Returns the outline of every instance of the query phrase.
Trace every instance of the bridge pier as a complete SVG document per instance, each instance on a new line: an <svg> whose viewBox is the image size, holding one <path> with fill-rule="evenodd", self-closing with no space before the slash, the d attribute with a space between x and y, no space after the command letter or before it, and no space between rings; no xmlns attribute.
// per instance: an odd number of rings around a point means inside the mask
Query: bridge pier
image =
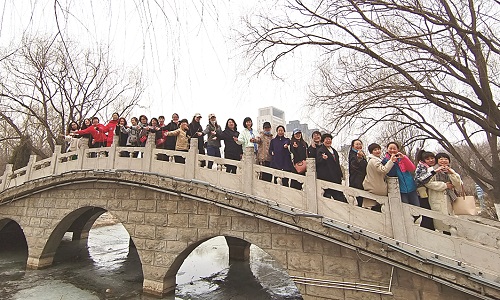
<svg viewBox="0 0 500 300"><path fill-rule="evenodd" d="M236 261L249 261L250 255L250 243L238 238L230 237L225 237L228 246L229 248L229 260L231 261L235 260Z"/></svg>
<svg viewBox="0 0 500 300"><path fill-rule="evenodd" d="M143 266L143 274L144 278L143 283L143 293L151 295L158 297L162 297L166 295L175 293L176 283L176 274L172 275L167 275L163 277L164 274L167 273L167 269L165 268L153 266Z"/></svg>
<svg viewBox="0 0 500 300"><path fill-rule="evenodd" d="M55 253L49 253L39 257L32 256L30 255L27 260L27 268L37 270L46 268L51 266L53 262Z"/></svg>

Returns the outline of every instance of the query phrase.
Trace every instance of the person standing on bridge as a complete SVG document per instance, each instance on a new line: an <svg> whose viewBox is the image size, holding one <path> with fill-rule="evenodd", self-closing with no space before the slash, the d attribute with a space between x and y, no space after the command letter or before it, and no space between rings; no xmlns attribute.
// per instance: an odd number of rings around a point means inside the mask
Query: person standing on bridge
<svg viewBox="0 0 500 300"><path fill-rule="evenodd" d="M316 164L317 179L323 180L338 184L342 184L342 176L343 178L342 170L340 166L340 161L338 153L332 146L332 135L328 133L322 134L322 145L317 149ZM343 192L329 188L325 188L324 191L323 197L336 199L335 200L347 203L347 200Z"/></svg>
<svg viewBox="0 0 500 300"><path fill-rule="evenodd" d="M220 139L218 137L222 132L220 125L218 125L215 114L209 114L208 118L209 122L203 132L204 135L207 135L207 155L217 157L221 157L220 147L221 147ZM213 161L208 161L208 168L211 169L213 165Z"/></svg>
<svg viewBox="0 0 500 300"><path fill-rule="evenodd" d="M386 196L388 195L388 187L385 178L387 174L392 168L397 159L396 155L392 155L385 165L382 162L382 152L381 147L378 143L373 143L368 146L369 155L367 157L366 175L362 183L364 190L377 195ZM381 211L381 207L380 204L373 200L364 198L363 201L363 207L370 208L375 211Z"/></svg>
<svg viewBox="0 0 500 300"><path fill-rule="evenodd" d="M81 146L81 137L76 133L79 129L80 128L78 124L74 121L72 121L69 126L67 130L66 135L61 135L68 144L66 151L67 152L74 152L79 150ZM77 158L77 155L74 155L70 158L73 160Z"/></svg>
<svg viewBox="0 0 500 300"><path fill-rule="evenodd" d="M225 130L217 137L224 141L224 158L234 160L240 161L242 157L243 151L241 146L235 142L238 140L239 133L237 130L237 125L234 119L230 118L226 122ZM235 165L225 164L226 172L236 174L237 168Z"/></svg>
<svg viewBox="0 0 500 300"><path fill-rule="evenodd" d="M416 167L412 162L407 156L400 152L400 147L398 143L394 142L390 142L387 146L387 152L385 158L381 161L384 165L391 159L392 155L396 155L397 160L392 168L387 175L390 177L397 177L399 182L400 191L401 197L401 201L405 203L420 207L420 204L417 192L416 191L416 185L413 177L411 173L415 171Z"/></svg>
<svg viewBox="0 0 500 300"><path fill-rule="evenodd" d="M436 163L434 153L426 151L422 149L417 154L417 163L414 180L417 186L417 193L419 197L420 204L421 208L432 209L429 203L428 188L424 185L429 182L436 173L434 167ZM428 229L433 231L435 230L432 218L426 216L422 216L422 220L420 226Z"/></svg>
<svg viewBox="0 0 500 300"><path fill-rule="evenodd" d="M201 123L200 125L200 121L202 117L200 113L196 113L193 117L192 121L189 125L189 134L192 138L196 138L197 140L198 150L198 154L205 155L204 138L203 129ZM205 167L206 161L202 161L201 163L201 167Z"/></svg>
<svg viewBox="0 0 500 300"><path fill-rule="evenodd" d="M105 126L99 123L99 118L97 117L93 117L92 120L92 125L85 129L82 129L76 132L76 134L81 135L89 134L92 136L92 140L90 148L96 148L105 147L106 145L106 140L107 138L105 133L107 131ZM97 157L97 153L92 151L91 156L92 157Z"/></svg>
<svg viewBox="0 0 500 300"><path fill-rule="evenodd" d="M269 152L271 156L271 162L270 166L275 169L284 171L291 172L293 168L291 157L291 154L289 150L290 144L290 139L284 136L285 130L284 126L280 125L277 128L277 133L276 137L271 140L269 148ZM282 186L289 186L289 178L282 178ZM277 183L276 177L274 182Z"/></svg>
<svg viewBox="0 0 500 300"><path fill-rule="evenodd" d="M314 131L311 136L312 140L311 143L308 148L308 157L311 158L316 158L317 154L317 149L322 145L321 140L321 132L317 131Z"/></svg>
<svg viewBox="0 0 500 300"><path fill-rule="evenodd" d="M109 147L110 147L113 142L114 135L116 127L117 127L119 118L119 114L116 112L112 114L112 117L110 121L105 125L107 137L106 140L106 146Z"/></svg>
<svg viewBox="0 0 500 300"><path fill-rule="evenodd" d="M175 150L176 146L176 136L168 136L167 137L166 132L173 131L177 130L179 127L179 116L176 112L172 114L172 119L170 123L166 125L164 135L166 138L164 143L165 149L170 150ZM168 155L165 157L167 161L169 159Z"/></svg>
<svg viewBox="0 0 500 300"><path fill-rule="evenodd" d="M440 212L446 215L451 215L453 210L452 207L452 202L457 199L457 195L455 191L455 187L461 187L462 183L460 175L449 166L451 160L449 155L445 153L438 153L435 157L437 163L434 167L435 171L435 175L431 177L428 183L424 184L427 188L429 203L432 210ZM449 234L449 226L445 224L440 220L434 219L434 225L435 229L447 234Z"/></svg>
<svg viewBox="0 0 500 300"><path fill-rule="evenodd" d="M189 148L189 138L190 140L189 131L188 119L183 119L179 122L180 126L177 130L166 132L167 137L168 136L175 136L176 138L176 143L175 150L177 151L188 152ZM185 163L185 157L175 155L174 159L176 163Z"/></svg>
<svg viewBox="0 0 500 300"><path fill-rule="evenodd" d="M79 135L81 136L81 142L82 146L80 146L84 149L88 149L90 147L92 139L92 137L90 133L86 133L88 134ZM82 130L86 129L92 125L92 122L90 118L85 118L80 127L80 130Z"/></svg>
<svg viewBox="0 0 500 300"><path fill-rule="evenodd" d="M308 147L307 143L303 139L301 130L296 127L293 131L293 135L290 141L290 151L292 155L292 162L294 166L291 172L299 174L305 175L306 171L305 169L306 165L306 159L308 156ZM290 183L290 186L296 189L301 190L303 184L293 178ZM301 168L305 168L302 173Z"/></svg>
<svg viewBox="0 0 500 300"><path fill-rule="evenodd" d="M242 146L244 152L247 147L252 147L255 154L257 151L257 143L258 139L255 134L252 127L253 125L252 119L249 117L245 117L243 123L244 129L240 133L238 137L238 141L236 141L236 143Z"/></svg>
<svg viewBox="0 0 500 300"><path fill-rule="evenodd" d="M366 156L362 149L363 149L363 144L360 139L356 139L351 142L351 145L348 158L349 158L349 186L354 188L363 190L363 181L366 175L367 161ZM362 207L363 201L363 197L356 197L359 207Z"/></svg>
<svg viewBox="0 0 500 300"><path fill-rule="evenodd" d="M270 122L263 122L263 131L259 132L259 137L257 140L258 145L257 158L257 163L263 166L270 167L271 160L272 158L269 152L270 143L273 138L273 135L271 131L271 126ZM272 182L272 174L263 172L260 173L260 179L268 182Z"/></svg>
<svg viewBox="0 0 500 300"><path fill-rule="evenodd" d="M125 147L127 146L128 134L126 131L123 131L120 129L127 126L127 122L125 118L121 117L120 117L118 121L118 123L115 129L114 135L118 136L118 144L117 146L121 147ZM126 151L120 151L119 155L121 156L119 157L129 157L130 152Z"/></svg>

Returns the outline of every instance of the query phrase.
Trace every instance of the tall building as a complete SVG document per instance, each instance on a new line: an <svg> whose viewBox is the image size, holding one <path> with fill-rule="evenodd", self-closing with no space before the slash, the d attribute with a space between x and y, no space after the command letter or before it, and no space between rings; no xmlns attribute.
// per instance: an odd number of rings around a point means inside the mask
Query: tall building
<svg viewBox="0 0 500 300"><path fill-rule="evenodd" d="M304 140L309 143L312 133L313 132L319 130L315 128L313 129L309 129L307 123L302 123L301 124L299 120L292 120L291 122L290 120L286 126L286 132L291 133L292 133L295 128L297 128L301 130Z"/></svg>
<svg viewBox="0 0 500 300"><path fill-rule="evenodd" d="M280 125L285 126L286 122L285 121L285 115L284 111L275 107L271 106L269 107L259 108L258 111L257 124L258 125L253 127L259 130L259 131L262 130L263 123L267 121L271 123L272 129L274 132L276 128L276 127Z"/></svg>

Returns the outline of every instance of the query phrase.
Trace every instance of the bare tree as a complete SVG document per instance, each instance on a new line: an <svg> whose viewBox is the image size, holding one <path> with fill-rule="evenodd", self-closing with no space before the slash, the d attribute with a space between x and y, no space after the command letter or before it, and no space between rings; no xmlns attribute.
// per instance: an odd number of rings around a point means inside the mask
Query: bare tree
<svg viewBox="0 0 500 300"><path fill-rule="evenodd" d="M451 1L447 0L431 1L340 0L308 1L286 1L281 14L277 15L278 7L272 10L273 16L265 15L247 20L247 32L242 34L253 64L263 60L260 70L271 69L274 73L282 58L304 48L313 48L320 56L319 67L320 83L311 87L310 106L321 107L329 111L331 125L339 130L357 124L367 131L376 124L385 123L419 129L415 140L435 140L458 161L464 169L500 203L500 160L498 142L500 131L500 111L494 95L498 92L500 83L498 65L500 46L498 30L498 2L493 0L467 1ZM457 148L467 146L482 168L469 164L470 156L464 156ZM485 141L489 148L486 156L476 145Z"/></svg>
<svg viewBox="0 0 500 300"><path fill-rule="evenodd" d="M140 73L114 69L107 53L101 49L95 51L79 48L78 44L67 40L59 42L53 37L32 37L23 39L20 48L6 52L11 53L1 61L0 79L0 119L5 130L0 131L0 141L7 139L21 139L30 136L29 144L33 152L42 157L46 157L52 153L58 141L59 134L64 132L70 121L81 122L84 118L96 115L105 121L114 110L122 114L131 110L138 102L143 91Z"/></svg>

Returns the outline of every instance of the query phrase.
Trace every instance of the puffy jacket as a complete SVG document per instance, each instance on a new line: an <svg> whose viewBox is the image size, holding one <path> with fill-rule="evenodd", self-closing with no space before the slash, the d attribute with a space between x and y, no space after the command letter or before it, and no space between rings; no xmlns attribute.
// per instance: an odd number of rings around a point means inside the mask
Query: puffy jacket
<svg viewBox="0 0 500 300"><path fill-rule="evenodd" d="M394 163L394 165L387 175L390 177L398 177L400 190L401 193L408 193L416 191L416 185L413 177L411 172L415 171L415 166L406 155L402 157L404 158L399 158L397 162ZM389 161L389 157L386 156L381 162L385 165ZM405 171L406 172L402 172L400 165L404 165Z"/></svg>

